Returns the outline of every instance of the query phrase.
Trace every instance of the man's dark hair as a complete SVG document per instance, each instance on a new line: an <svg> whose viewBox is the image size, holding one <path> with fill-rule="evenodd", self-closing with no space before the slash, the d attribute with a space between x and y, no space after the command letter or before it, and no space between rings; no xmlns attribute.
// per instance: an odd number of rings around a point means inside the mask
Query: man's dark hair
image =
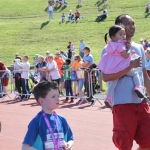
<svg viewBox="0 0 150 150"><path fill-rule="evenodd" d="M121 14L123 15L119 15L115 20L115 25L121 25L122 23L122 18L126 17L126 15L130 16L127 14Z"/></svg>
<svg viewBox="0 0 150 150"><path fill-rule="evenodd" d="M66 58L66 62L68 63L69 66L71 64L71 60L69 58L67 60Z"/></svg>
<svg viewBox="0 0 150 150"><path fill-rule="evenodd" d="M91 47L87 46L83 48L87 50L90 52L90 48Z"/></svg>
<svg viewBox="0 0 150 150"><path fill-rule="evenodd" d="M43 81L39 83L34 87L33 92L35 98L38 103L38 100L41 96L41 98L45 98L47 95L49 91L53 89L54 90L58 90L58 84L55 82Z"/></svg>

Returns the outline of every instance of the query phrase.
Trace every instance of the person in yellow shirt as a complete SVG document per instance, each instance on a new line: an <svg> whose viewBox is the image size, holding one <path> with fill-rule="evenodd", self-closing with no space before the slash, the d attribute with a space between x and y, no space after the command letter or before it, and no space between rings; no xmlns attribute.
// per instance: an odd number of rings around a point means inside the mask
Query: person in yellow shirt
<svg viewBox="0 0 150 150"><path fill-rule="evenodd" d="M83 63L81 58L80 55L75 55L75 60L72 64L71 69L72 71L76 71L77 79L77 83L79 95L81 98L77 103L78 104L81 102L82 98L84 95L83 91L82 90L85 80L84 75L84 71L79 68L82 68L82 63ZM87 102L85 101L87 100L84 100L83 99L82 104Z"/></svg>

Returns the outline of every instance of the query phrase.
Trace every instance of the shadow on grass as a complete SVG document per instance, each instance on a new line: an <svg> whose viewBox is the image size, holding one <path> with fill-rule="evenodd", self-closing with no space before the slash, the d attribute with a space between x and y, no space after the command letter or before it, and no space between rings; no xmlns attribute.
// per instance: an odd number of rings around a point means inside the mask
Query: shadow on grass
<svg viewBox="0 0 150 150"><path fill-rule="evenodd" d="M45 26L49 24L49 21L45 21L47 22L43 22L41 25L40 30L44 28Z"/></svg>
<svg viewBox="0 0 150 150"><path fill-rule="evenodd" d="M61 7L61 5L60 5L56 7L54 7L54 11L56 11L60 9Z"/></svg>
<svg viewBox="0 0 150 150"><path fill-rule="evenodd" d="M76 8L77 9L81 8L83 6L77 5Z"/></svg>
<svg viewBox="0 0 150 150"><path fill-rule="evenodd" d="M103 19L99 19L99 18L98 16L95 20L95 22L99 22L97 23L105 21L107 17Z"/></svg>
<svg viewBox="0 0 150 150"><path fill-rule="evenodd" d="M47 6L44 11L47 12L48 8Z"/></svg>
<svg viewBox="0 0 150 150"><path fill-rule="evenodd" d="M102 1L99 0L94 4L99 7L103 4L104 4L104 1L106 0L102 0Z"/></svg>
<svg viewBox="0 0 150 150"><path fill-rule="evenodd" d="M62 6L59 12L63 11L67 6L63 6L63 8Z"/></svg>
<svg viewBox="0 0 150 150"><path fill-rule="evenodd" d="M150 15L150 11L149 13L146 13L145 18L146 18Z"/></svg>

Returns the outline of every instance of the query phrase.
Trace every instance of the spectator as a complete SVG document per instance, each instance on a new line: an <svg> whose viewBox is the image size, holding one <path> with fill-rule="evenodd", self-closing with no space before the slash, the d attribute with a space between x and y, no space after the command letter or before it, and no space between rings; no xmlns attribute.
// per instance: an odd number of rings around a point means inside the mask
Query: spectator
<svg viewBox="0 0 150 150"><path fill-rule="evenodd" d="M60 56L60 53L58 52L56 52L54 60L56 61L58 68L60 76L61 76L60 81L61 84L60 89L60 94L63 95L65 94L63 94L64 82L64 78L63 71L61 69L63 65L65 62Z"/></svg>
<svg viewBox="0 0 150 150"><path fill-rule="evenodd" d="M144 39L142 38L140 38L140 43L144 48L145 42L144 44Z"/></svg>
<svg viewBox="0 0 150 150"><path fill-rule="evenodd" d="M67 59L63 51L60 51L60 55L62 58L65 63L66 58Z"/></svg>
<svg viewBox="0 0 150 150"><path fill-rule="evenodd" d="M63 0L59 0L59 4L61 7L64 3L64 1Z"/></svg>
<svg viewBox="0 0 150 150"><path fill-rule="evenodd" d="M105 9L103 9L102 12L102 14L98 16L99 20L102 21L108 17L108 11Z"/></svg>
<svg viewBox="0 0 150 150"><path fill-rule="evenodd" d="M15 85L16 88L18 93L20 94L14 98L16 99L14 100L18 100L21 99L21 91L22 93L21 86L21 72L19 67L15 62L14 65L14 71ZM14 62L18 61L18 62L21 66L21 56L20 58L19 56L15 58Z"/></svg>
<svg viewBox="0 0 150 150"><path fill-rule="evenodd" d="M150 115L150 110L147 99L145 98L138 98L134 91L134 83L132 77L126 76L126 72L127 74L131 69L135 68L140 67L138 72L137 72L141 80L140 87L143 87L143 92L145 92L144 86L148 95L149 97L150 95L150 80L147 74L145 67L145 58L144 51L141 45L136 43L131 40L134 35L136 27L135 28L135 23L132 17L128 15L124 14L119 16L115 19L115 24L118 25L122 24L124 26L126 34L126 40L131 43L131 45L130 50L134 50L139 56L139 58L131 61L130 66L123 70L118 73L108 74L106 74L102 73L102 77L105 82L112 81L119 79L117 86L115 89L113 96L114 96L113 101L113 112L112 110L113 118L113 141L117 149L121 149L130 150L132 149L133 142L134 140L138 143L139 147L138 149L140 150L144 149L146 150L150 149ZM127 139L129 140L124 140Z"/></svg>
<svg viewBox="0 0 150 150"><path fill-rule="evenodd" d="M46 62L45 60L44 62L44 57L40 55L38 57L38 63L35 67L35 72L39 73L40 75L40 82L46 80L46 71L45 71L47 63Z"/></svg>
<svg viewBox="0 0 150 150"><path fill-rule="evenodd" d="M69 96L70 93L71 99L70 103L73 103L74 102L73 98L74 100L73 95L72 87L71 74L70 68L71 60L70 59L66 59L65 63L62 68L63 71L64 69L64 75L65 83L66 95L66 99L62 102L67 103L69 98L68 96Z"/></svg>
<svg viewBox="0 0 150 150"><path fill-rule="evenodd" d="M2 87L2 80L3 70L5 70L6 69L3 62L0 61L0 98L4 97L3 96L3 95L2 92L3 94Z"/></svg>
<svg viewBox="0 0 150 150"><path fill-rule="evenodd" d="M61 17L62 18L62 22L65 22L66 17L64 13L63 13Z"/></svg>
<svg viewBox="0 0 150 150"><path fill-rule="evenodd" d="M67 7L68 6L68 2L65 0L64 1L64 6Z"/></svg>
<svg viewBox="0 0 150 150"><path fill-rule="evenodd" d="M77 78L77 82L79 97L85 97L84 96L84 94L82 90L85 80L84 75L84 71L79 68L82 68L82 65L83 63L81 58L80 55L75 55L75 62L72 64L71 69L72 71L76 71ZM79 104L82 99L83 98L79 98L81 99L76 103ZM82 102L84 103L87 101L85 100Z"/></svg>
<svg viewBox="0 0 150 150"><path fill-rule="evenodd" d="M72 62L76 61L75 60L75 51L72 51L71 63Z"/></svg>
<svg viewBox="0 0 150 150"><path fill-rule="evenodd" d="M30 63L28 61L29 57L28 59L28 56L24 55L26 56L23 56L23 62L25 63L21 64L17 61L16 62L16 63L22 71L21 75L21 79L22 93L21 100L28 100L30 96L29 95L30 93L28 84L29 76Z"/></svg>
<svg viewBox="0 0 150 150"><path fill-rule="evenodd" d="M82 4L82 0L78 0L78 4L81 8Z"/></svg>
<svg viewBox="0 0 150 150"><path fill-rule="evenodd" d="M78 96L77 87L77 78L74 80L72 80L73 84L73 92L75 97ZM75 62L75 55L74 54L76 53L74 51L71 53L74 53L73 55L74 55L73 57L72 55L72 59L71 62L72 60L71 68L72 66Z"/></svg>
<svg viewBox="0 0 150 150"><path fill-rule="evenodd" d="M150 4L148 2L145 7L146 14L147 13L148 13L150 8Z"/></svg>
<svg viewBox="0 0 150 150"><path fill-rule="evenodd" d="M84 57L84 53L83 50L86 45L83 41L83 39L80 39L79 49L79 53L82 59Z"/></svg>
<svg viewBox="0 0 150 150"><path fill-rule="evenodd" d="M90 47L86 46L84 49L84 53L83 62L82 66L85 68L88 68L92 63L93 65L93 57L90 53ZM86 70L84 75L85 77L85 89L87 93L87 98L88 96L87 101L92 103L90 104L92 105L94 101L92 100L92 96L90 95L90 91L89 87L91 84L89 78L88 72Z"/></svg>
<svg viewBox="0 0 150 150"><path fill-rule="evenodd" d="M70 45L67 46L68 52L68 57L70 60L72 56L72 52L74 49L74 44L71 42L67 43Z"/></svg>
<svg viewBox="0 0 150 150"><path fill-rule="evenodd" d="M146 63L146 70L149 70L150 72L150 48L147 48L146 53L145 51L146 60L147 58Z"/></svg>
<svg viewBox="0 0 150 150"><path fill-rule="evenodd" d="M47 74L48 72L48 77L50 77L52 81L58 82L57 83L59 88L60 80L61 77L59 73L57 64L55 60L54 61L54 56L52 54L48 56L48 62L46 68Z"/></svg>
<svg viewBox="0 0 150 150"><path fill-rule="evenodd" d="M74 15L71 9L68 15L68 21L74 20Z"/></svg>
<svg viewBox="0 0 150 150"><path fill-rule="evenodd" d="M50 54L49 50L48 52L47 50L46 55L45 61L48 62L48 57Z"/></svg>
<svg viewBox="0 0 150 150"><path fill-rule="evenodd" d="M34 60L33 61L33 65L36 66L38 62L37 57L38 59L38 54L35 54L33 58Z"/></svg>
<svg viewBox="0 0 150 150"><path fill-rule="evenodd" d="M69 125L64 117L55 113L54 111L59 107L59 102L60 102L58 89L59 89L57 84L53 82L41 82L36 85L33 91L35 99L40 106L42 110L34 117L28 126L28 130L24 139L22 147L22 150L71 150L73 146L74 140L73 134ZM56 136L58 137L56 140Z"/></svg>
<svg viewBox="0 0 150 150"><path fill-rule="evenodd" d="M80 12L77 10L76 9L75 16L75 21L77 22L80 18Z"/></svg>
<svg viewBox="0 0 150 150"><path fill-rule="evenodd" d="M53 11L54 9L52 3L50 3L50 5L48 7L49 18L50 19L48 20L53 19Z"/></svg>
<svg viewBox="0 0 150 150"><path fill-rule="evenodd" d="M145 40L145 45L147 48L150 47L150 44L148 40Z"/></svg>
<svg viewBox="0 0 150 150"><path fill-rule="evenodd" d="M0 96L1 98L7 94L7 89L9 77L8 73L7 69L8 70L4 63L2 62L0 62Z"/></svg>

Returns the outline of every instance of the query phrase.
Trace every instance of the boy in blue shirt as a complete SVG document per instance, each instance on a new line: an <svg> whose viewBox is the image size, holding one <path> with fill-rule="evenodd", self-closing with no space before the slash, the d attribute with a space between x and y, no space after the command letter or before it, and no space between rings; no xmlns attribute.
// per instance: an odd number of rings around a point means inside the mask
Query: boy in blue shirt
<svg viewBox="0 0 150 150"><path fill-rule="evenodd" d="M56 110L59 106L59 91L57 83L53 82L45 81L38 83L33 90L34 96L38 103L41 105L42 109L37 115L33 118L28 127L28 130L24 139L22 147L22 150L71 150L74 142L74 139L73 134L66 120L63 116L59 115L57 115L54 111L55 108Z"/></svg>

